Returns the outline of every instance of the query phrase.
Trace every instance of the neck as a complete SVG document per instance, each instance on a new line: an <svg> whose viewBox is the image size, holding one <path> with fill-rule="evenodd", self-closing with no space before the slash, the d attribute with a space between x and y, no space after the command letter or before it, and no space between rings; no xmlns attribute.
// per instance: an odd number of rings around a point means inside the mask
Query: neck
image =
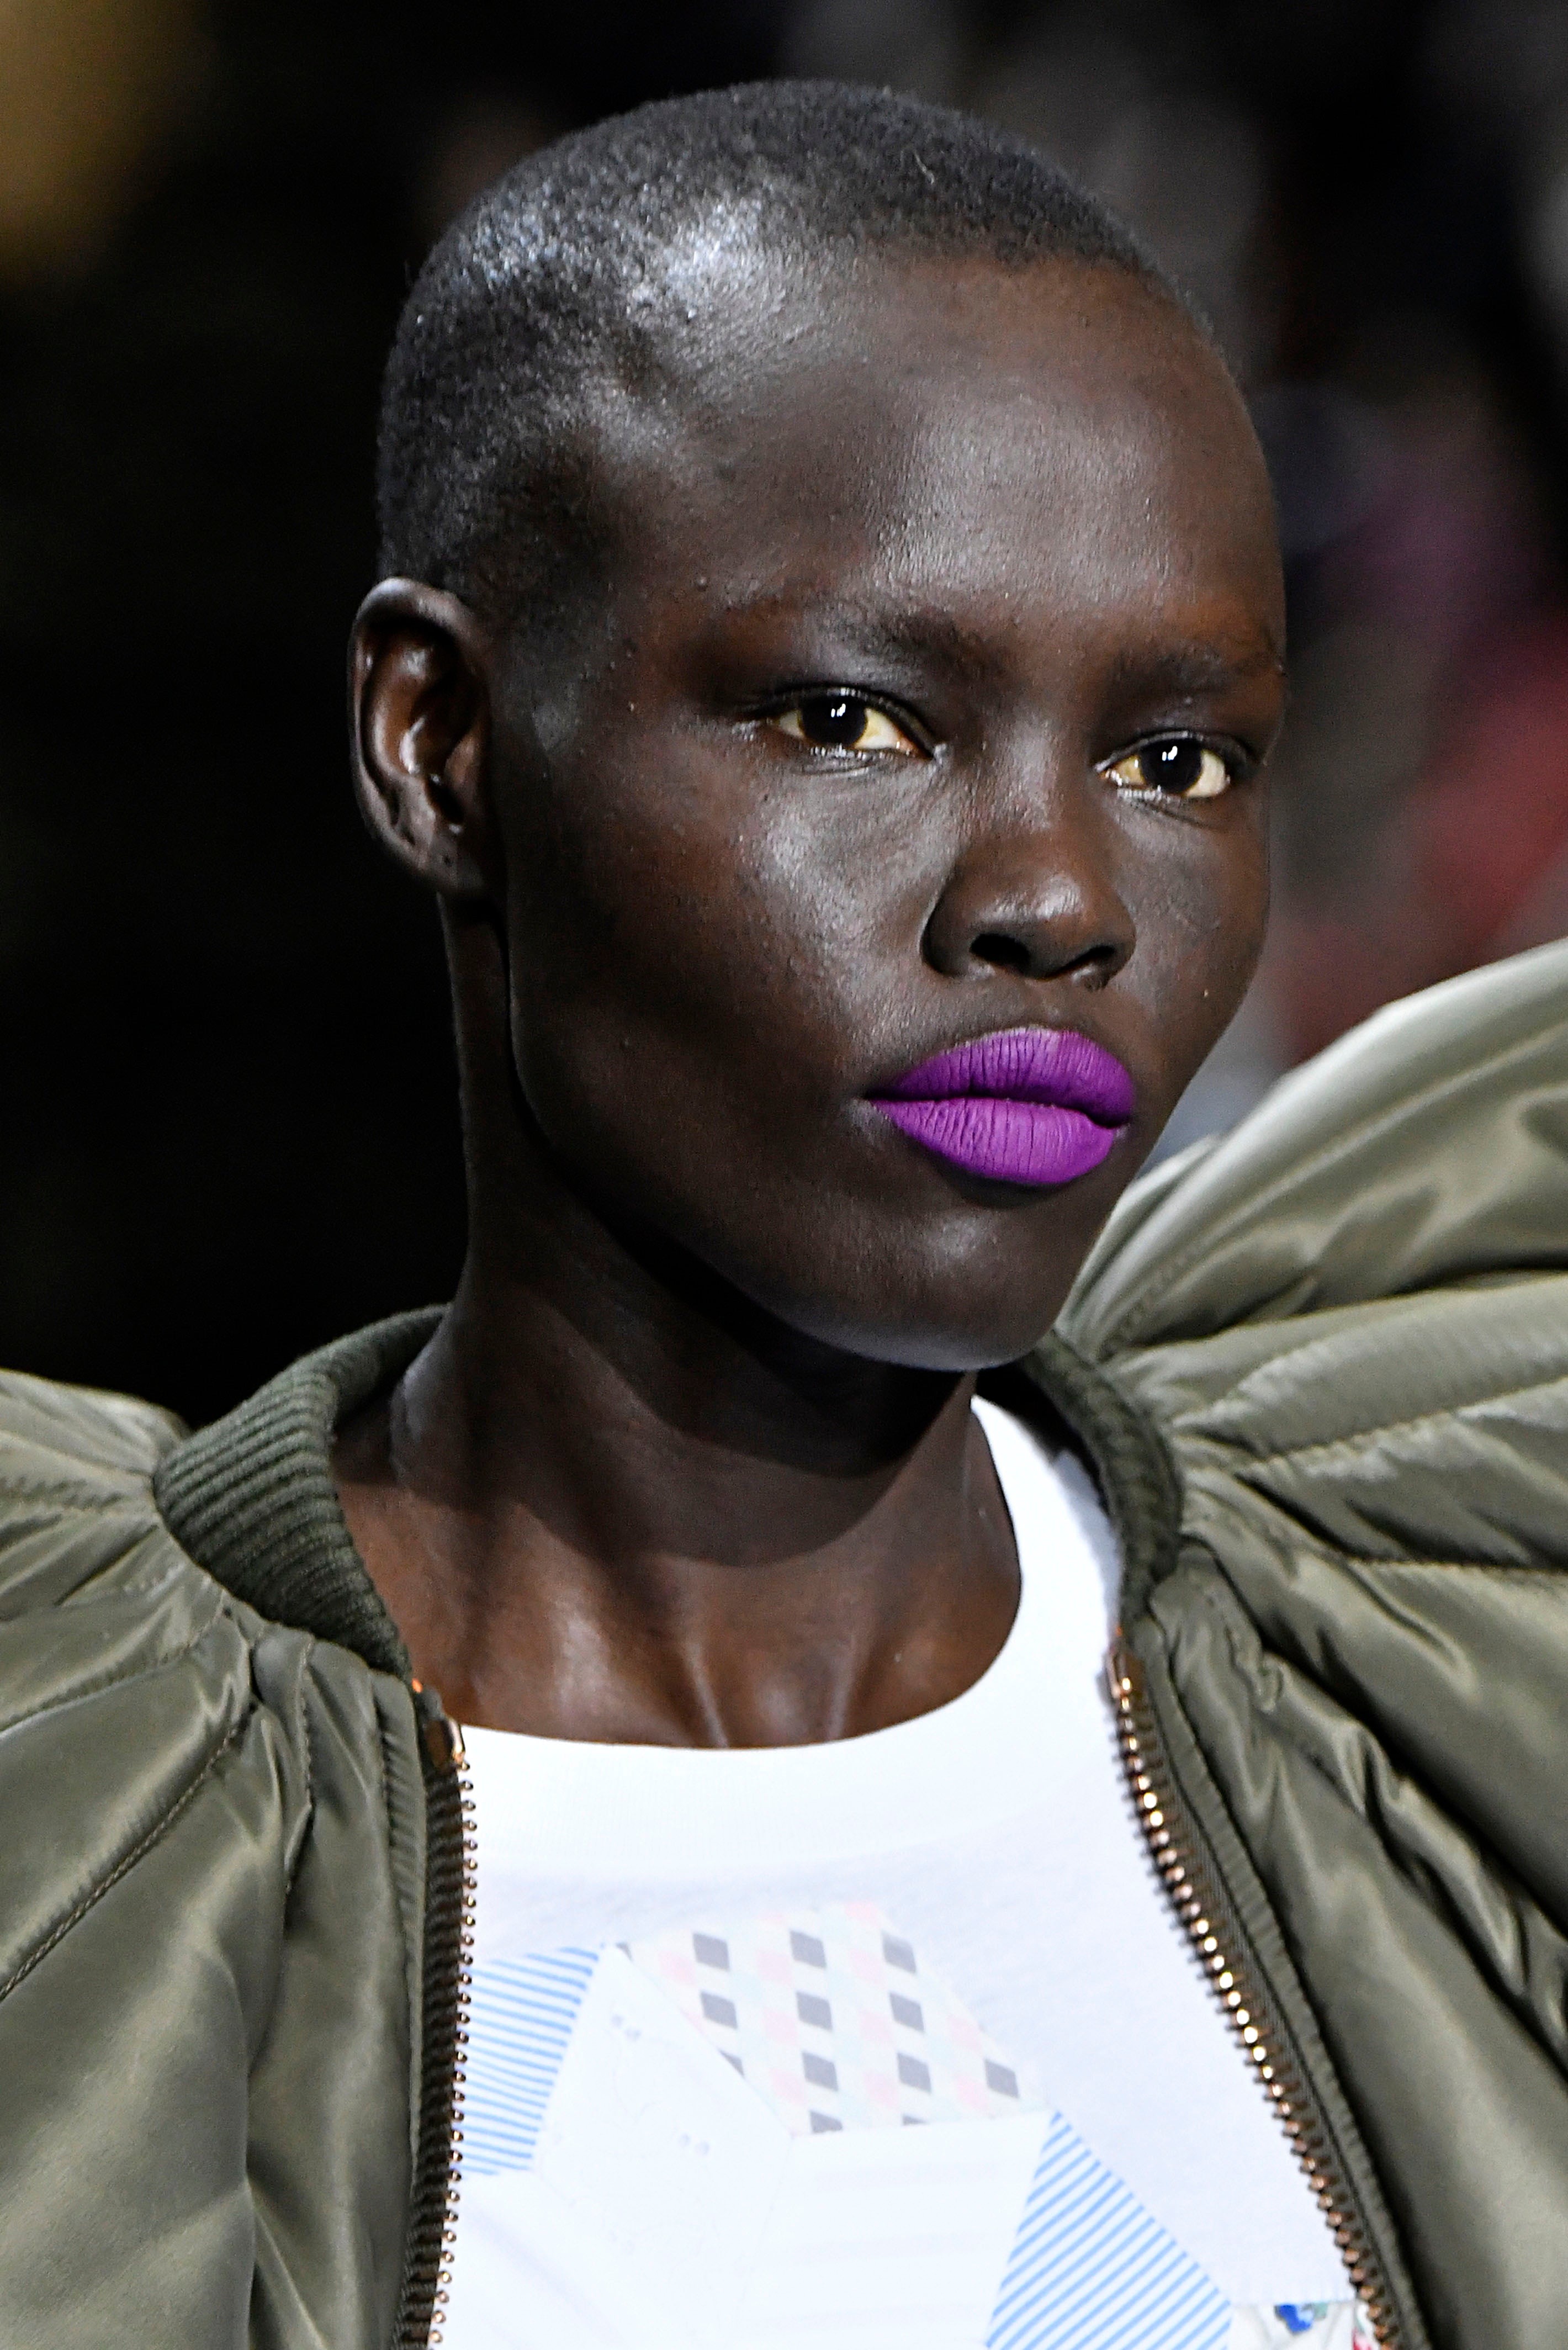
<svg viewBox="0 0 1568 2350"><path fill-rule="evenodd" d="M464 1723L579 1740L675 1744L790 1745L857 1734L931 1710L969 1688L999 1651L1017 1607L1017 1568L1010 1525L985 1444L970 1409L973 1380L877 1363L803 1338L675 1248L619 1226L566 1177L528 1118L512 1067L501 943L485 920L449 919L470 1183L470 1252L456 1299L433 1339L392 1391L341 1430L335 1466L349 1529L423 1679Z"/></svg>
<svg viewBox="0 0 1568 2350"><path fill-rule="evenodd" d="M437 1334L395 1389L340 1432L336 1466L349 1526L424 1678L466 1723L600 1742L785 1745L860 1733L945 1703L979 1678L1005 1638L1018 1593L1011 1533L986 1447L970 1409L973 1380L869 1362L800 1337L691 1263L618 1236L579 1201L543 1218L513 1219L499 1246L481 1219L458 1295Z"/></svg>

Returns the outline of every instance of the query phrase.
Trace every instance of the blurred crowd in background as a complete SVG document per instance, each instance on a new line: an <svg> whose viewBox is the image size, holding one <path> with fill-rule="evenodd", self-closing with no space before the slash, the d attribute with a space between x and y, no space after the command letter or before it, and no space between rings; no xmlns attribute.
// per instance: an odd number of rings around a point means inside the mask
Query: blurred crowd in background
<svg viewBox="0 0 1568 2350"><path fill-rule="evenodd" d="M1568 8L1562 0L596 0L576 11L446 0L0 0L0 1359L57 1376L130 1388L205 1418L306 1347L381 1313L448 1293L462 1248L461 1177L447 1015L434 916L372 857L346 791L340 671L348 621L374 569L370 494L376 378L410 275L448 217L502 168L556 133L651 96L781 71L872 81L971 108L1033 137L1115 203L1204 304L1253 403L1281 504L1291 598L1293 712L1280 764L1276 916L1263 972L1240 1019L1178 1115L1181 1139L1230 1122L1282 1071L1395 995L1568 931Z"/></svg>

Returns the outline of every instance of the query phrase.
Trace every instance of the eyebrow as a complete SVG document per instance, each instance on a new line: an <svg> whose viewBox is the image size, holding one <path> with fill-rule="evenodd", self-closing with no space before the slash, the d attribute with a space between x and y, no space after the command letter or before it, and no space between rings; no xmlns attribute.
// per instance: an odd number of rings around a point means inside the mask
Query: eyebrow
<svg viewBox="0 0 1568 2350"><path fill-rule="evenodd" d="M982 634L967 627L950 613L917 606L890 612L883 608L837 598L798 601L785 594L765 594L731 607L726 616L743 624L771 617L817 628L839 639L846 656L901 667L926 660L970 672L1002 676L1004 665Z"/></svg>
<svg viewBox="0 0 1568 2350"><path fill-rule="evenodd" d="M1147 691L1161 691L1178 698L1197 699L1221 691L1243 680L1264 675L1283 676L1285 666L1282 654L1266 634L1250 632L1246 638L1218 641L1191 640L1179 645L1123 652L1112 667L1116 684Z"/></svg>
<svg viewBox="0 0 1568 2350"><path fill-rule="evenodd" d="M815 609L784 595L766 594L731 608L731 616L743 622L768 616L824 623L851 659L884 661L895 669L929 660L968 674L1002 678L1008 666L993 643L950 613L916 606L892 614L873 606L836 600ZM1245 625L1232 617L1214 635L1125 648L1112 663L1113 690L1195 702L1260 676L1284 677L1284 655L1265 628Z"/></svg>

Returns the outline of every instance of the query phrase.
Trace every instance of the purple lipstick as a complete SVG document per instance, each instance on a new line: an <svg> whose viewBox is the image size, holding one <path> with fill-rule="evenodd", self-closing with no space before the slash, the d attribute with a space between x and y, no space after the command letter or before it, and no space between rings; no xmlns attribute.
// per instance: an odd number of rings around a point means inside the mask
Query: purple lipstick
<svg viewBox="0 0 1568 2350"><path fill-rule="evenodd" d="M1027 1027L996 1033L931 1056L871 1097L876 1109L908 1136L968 1173L1017 1185L1063 1185L1102 1163L1137 1105L1133 1082L1122 1064L1104 1047L1073 1031Z"/></svg>

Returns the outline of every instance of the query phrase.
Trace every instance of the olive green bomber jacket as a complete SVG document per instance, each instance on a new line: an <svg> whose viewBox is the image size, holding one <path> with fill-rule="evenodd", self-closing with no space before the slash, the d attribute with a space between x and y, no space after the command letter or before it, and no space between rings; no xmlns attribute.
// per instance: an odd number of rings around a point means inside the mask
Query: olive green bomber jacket
<svg viewBox="0 0 1568 2350"><path fill-rule="evenodd" d="M1052 1339L994 1384L1013 1407L1064 1416L1095 1465L1125 1547L1122 1630L1110 1674L1136 1797L1176 1904L1237 2024L1237 2042L1324 2198L1385 2340L1412 2350L1553 2350L1568 2329L1568 947L1544 949L1397 1005L1282 1086L1234 1135L1144 1180L1111 1220ZM464 1880L464 1800L452 1738L349 1545L328 1473L331 1425L410 1359L432 1321L416 1315L327 1349L194 1438L151 1407L18 1377L0 1382L0 2342L12 2350L384 2350L431 2337L449 2204Z"/></svg>

